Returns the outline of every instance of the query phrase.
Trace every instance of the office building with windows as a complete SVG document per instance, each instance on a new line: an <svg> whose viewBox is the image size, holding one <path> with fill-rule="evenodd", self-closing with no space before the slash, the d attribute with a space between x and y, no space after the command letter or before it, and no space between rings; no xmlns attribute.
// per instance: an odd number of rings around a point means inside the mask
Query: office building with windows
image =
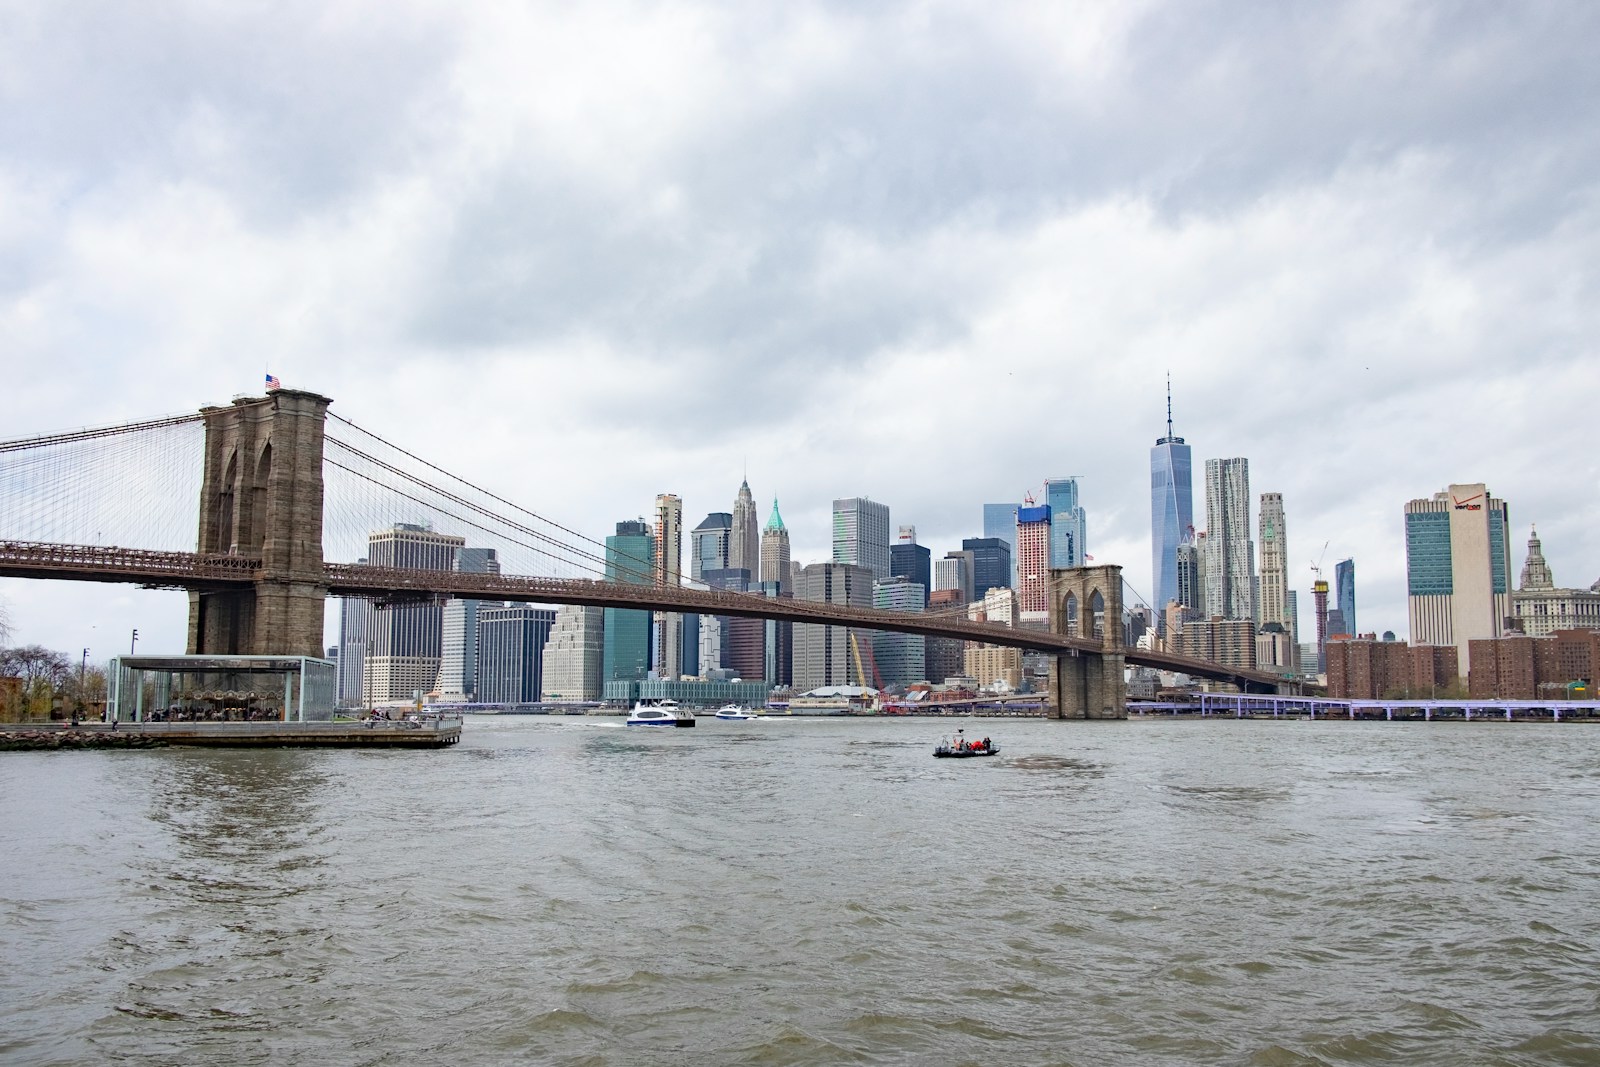
<svg viewBox="0 0 1600 1067"><path fill-rule="evenodd" d="M1523 632L1531 636L1540 637L1562 630L1600 630L1600 580L1587 589L1556 587L1552 571L1542 553L1542 544L1534 528L1530 535L1526 560L1520 576L1519 589L1512 594L1513 615ZM1600 677L1590 680L1600 683Z"/></svg>
<svg viewBox="0 0 1600 1067"><path fill-rule="evenodd" d="M542 698L543 657L555 620L555 610L520 604L497 606L485 604L477 612L479 664L477 701L486 704L523 704L539 702Z"/></svg>
<svg viewBox="0 0 1600 1067"><path fill-rule="evenodd" d="M1507 502L1493 497L1482 483L1453 484L1430 498L1413 499L1404 507L1410 640L1413 645L1453 645L1458 651L1458 668L1464 678L1470 671L1470 641L1503 636L1505 619L1511 615L1509 513Z"/></svg>
<svg viewBox="0 0 1600 1067"><path fill-rule="evenodd" d="M926 639L920 635L879 631L873 634L874 657L879 674L884 686L903 686L926 679ZM927 592L920 584L905 578L898 577L875 583L873 606L880 609L918 614L923 613Z"/></svg>
<svg viewBox="0 0 1600 1067"><path fill-rule="evenodd" d="M1046 504L1051 507L1051 524L1050 564L1052 568L1077 568L1085 565L1086 537L1086 513L1080 503L1078 477L1049 479L1044 483Z"/></svg>
<svg viewBox="0 0 1600 1067"><path fill-rule="evenodd" d="M452 599L444 603L442 617L441 663L435 689L444 700L472 700L477 691L477 670L479 658L477 614L480 601ZM463 547L456 554L455 569L461 573L500 574L500 566L496 549Z"/></svg>
<svg viewBox="0 0 1600 1067"><path fill-rule="evenodd" d="M1015 536L1016 510L1023 505L1019 503L988 503L983 505L983 538L999 538L1006 544L1010 557L1011 565L1006 584L1015 589L1017 582L1017 556Z"/></svg>
<svg viewBox="0 0 1600 1067"><path fill-rule="evenodd" d="M1256 620L1254 544L1250 537L1250 515L1251 505L1248 458L1207 459L1205 468L1206 518L1205 602L1207 616L1235 620Z"/></svg>
<svg viewBox="0 0 1600 1067"><path fill-rule="evenodd" d="M1289 604L1289 582L1286 520L1281 493L1270 492L1261 494L1258 527L1261 561L1257 596L1260 632L1277 634L1273 639L1257 642L1257 660L1259 666L1294 668L1294 646ZM1267 627L1277 627L1270 632Z"/></svg>
<svg viewBox="0 0 1600 1067"><path fill-rule="evenodd" d="M890 548L890 567L891 577L901 577L921 585L925 591L925 599L932 589L931 553L928 548L917 543L915 526L900 526L896 541Z"/></svg>
<svg viewBox="0 0 1600 1067"><path fill-rule="evenodd" d="M1051 508L1047 504L1039 506L1018 508L1016 515L1016 540L1019 555L1018 578L1019 608L1025 617L1048 611L1049 603Z"/></svg>
<svg viewBox="0 0 1600 1067"><path fill-rule="evenodd" d="M1152 595L1158 612L1158 627L1164 626L1165 608L1170 601L1178 600L1178 546L1193 542L1194 527L1192 505L1192 469L1191 450L1182 437L1174 436L1171 409L1171 393L1169 380L1167 402L1167 432L1151 450Z"/></svg>
<svg viewBox="0 0 1600 1067"><path fill-rule="evenodd" d="M759 582L764 586L771 583L776 583L780 596L792 592L791 555L789 535L779 511L778 502L775 497L769 519L761 534Z"/></svg>
<svg viewBox="0 0 1600 1067"><path fill-rule="evenodd" d="M543 656L542 669L542 699L547 702L564 703L591 702L601 700L604 645L603 608L578 605L564 605L557 610Z"/></svg>
<svg viewBox="0 0 1600 1067"><path fill-rule="evenodd" d="M860 646L852 650L852 636L859 642L870 642L872 636L865 630L854 636L850 626L796 623L793 627L793 686L802 692L824 686L849 685L855 677L854 662ZM824 562L802 567L796 591L796 599L858 607L872 607L875 578L869 569L851 564Z"/></svg>
<svg viewBox="0 0 1600 1067"><path fill-rule="evenodd" d="M859 497L834 500L833 505L833 527L832 548L833 562L865 567L879 580L890 577L890 510L887 506Z"/></svg>
<svg viewBox="0 0 1600 1067"><path fill-rule="evenodd" d="M604 608L602 685L618 681L634 682L645 680L651 668L651 612L644 609ZM654 536L649 525L640 519L617 522L614 534L605 538L606 580L649 586L654 581L655 563Z"/></svg>
<svg viewBox="0 0 1600 1067"><path fill-rule="evenodd" d="M374 604L368 615L367 652L364 663L363 691L366 704L408 699L433 691L440 671L443 633L443 609L438 603ZM391 528L369 534L367 558L373 566L406 569L449 571L455 568L457 555L465 545L464 537L438 533L420 524L396 523Z"/></svg>
<svg viewBox="0 0 1600 1067"><path fill-rule="evenodd" d="M690 536L690 579L697 582L703 581L703 574L708 571L729 568L730 546L733 529L733 517L731 513L714 512L709 514L694 529Z"/></svg>
<svg viewBox="0 0 1600 1067"><path fill-rule="evenodd" d="M659 494L655 500L654 544L656 549L655 582L660 587L677 587L681 585L683 538L682 502L676 494ZM684 671L685 653L682 615L675 613L656 611L654 621L654 660L662 677L671 680ZM688 659L698 660L692 652ZM694 644L691 640L688 647L693 650Z"/></svg>
<svg viewBox="0 0 1600 1067"><path fill-rule="evenodd" d="M742 481L733 506L727 566L734 569L745 569L753 576L759 575L759 535L760 531L756 505L747 481Z"/></svg>
<svg viewBox="0 0 1600 1067"><path fill-rule="evenodd" d="M1014 570L1012 565L1010 545L1002 538L965 538L962 543L962 552L970 560L971 572L971 586L968 599L981 600L991 589L1012 588L1010 583Z"/></svg>
<svg viewBox="0 0 1600 1067"><path fill-rule="evenodd" d="M1359 632L1356 619L1355 569L1353 559L1348 558L1335 564L1335 588L1336 600L1348 634L1355 635Z"/></svg>

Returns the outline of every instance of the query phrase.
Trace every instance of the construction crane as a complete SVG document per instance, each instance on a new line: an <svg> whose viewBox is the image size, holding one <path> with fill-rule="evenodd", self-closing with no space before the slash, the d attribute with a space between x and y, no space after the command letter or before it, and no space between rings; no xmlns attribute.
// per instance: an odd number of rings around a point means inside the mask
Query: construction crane
<svg viewBox="0 0 1600 1067"><path fill-rule="evenodd" d="M863 689L869 686L866 672L863 666L862 652L855 632L852 628L849 632L849 640L855 663L858 678ZM874 687L881 692L884 686L869 645L866 655L866 662L871 664Z"/></svg>
<svg viewBox="0 0 1600 1067"><path fill-rule="evenodd" d="M1325 541L1324 545L1318 555L1317 559L1311 562L1311 567L1317 580L1321 581L1323 572L1321 565L1322 561L1325 557L1327 549L1332 541Z"/></svg>

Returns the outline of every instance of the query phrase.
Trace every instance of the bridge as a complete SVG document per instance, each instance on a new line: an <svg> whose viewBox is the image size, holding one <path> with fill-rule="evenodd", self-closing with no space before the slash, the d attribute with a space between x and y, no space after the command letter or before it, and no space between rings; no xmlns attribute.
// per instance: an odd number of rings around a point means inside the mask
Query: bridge
<svg viewBox="0 0 1600 1067"><path fill-rule="evenodd" d="M660 583L640 565L630 580L609 580L601 543L487 492L328 412L329 399L307 391L285 389L186 414L0 443L0 576L127 583L189 592L189 653L322 655L325 597L360 597L385 605L453 598L589 606L767 619L897 632L1027 649L1051 654L1053 707L1061 718L1123 717L1124 663L1225 681L1247 692L1293 691L1294 684L1273 674L1121 645L1121 568L1101 566L1051 572L1049 631L973 621L960 614L893 611ZM523 566L573 572L549 575L408 569L324 560L326 554L358 555L366 535L418 510L521 552ZM88 544L72 533L109 525L143 546ZM146 492L111 489L107 478L130 479Z"/></svg>

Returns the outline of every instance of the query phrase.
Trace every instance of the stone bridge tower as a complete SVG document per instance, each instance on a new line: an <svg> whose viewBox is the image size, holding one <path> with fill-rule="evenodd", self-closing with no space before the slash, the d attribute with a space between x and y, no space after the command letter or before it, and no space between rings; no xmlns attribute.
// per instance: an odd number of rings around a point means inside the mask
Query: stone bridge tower
<svg viewBox="0 0 1600 1067"><path fill-rule="evenodd" d="M1122 579L1120 565L1050 570L1049 622L1052 633L1096 639L1101 643L1102 652L1075 652L1057 655L1050 671L1050 689L1055 717L1066 719L1126 719L1126 689L1124 676Z"/></svg>
<svg viewBox="0 0 1600 1067"><path fill-rule="evenodd" d="M323 629L326 590L322 556L324 423L330 399L310 392L282 388L262 398L239 398L231 406L204 407L205 448L197 551L245 556L262 562L254 589L190 592L188 651L192 654L232 654L324 656Z"/></svg>

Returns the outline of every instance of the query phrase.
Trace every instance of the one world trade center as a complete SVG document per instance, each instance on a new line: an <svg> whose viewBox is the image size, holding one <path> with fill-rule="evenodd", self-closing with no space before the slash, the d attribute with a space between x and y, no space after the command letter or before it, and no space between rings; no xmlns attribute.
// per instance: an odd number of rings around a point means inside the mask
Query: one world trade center
<svg viewBox="0 0 1600 1067"><path fill-rule="evenodd" d="M1165 609L1178 595L1177 548L1193 536L1191 464L1191 452L1183 438L1174 435L1172 425L1170 375L1167 392L1167 432L1151 450L1151 490L1153 607L1156 613L1159 632L1165 637Z"/></svg>

